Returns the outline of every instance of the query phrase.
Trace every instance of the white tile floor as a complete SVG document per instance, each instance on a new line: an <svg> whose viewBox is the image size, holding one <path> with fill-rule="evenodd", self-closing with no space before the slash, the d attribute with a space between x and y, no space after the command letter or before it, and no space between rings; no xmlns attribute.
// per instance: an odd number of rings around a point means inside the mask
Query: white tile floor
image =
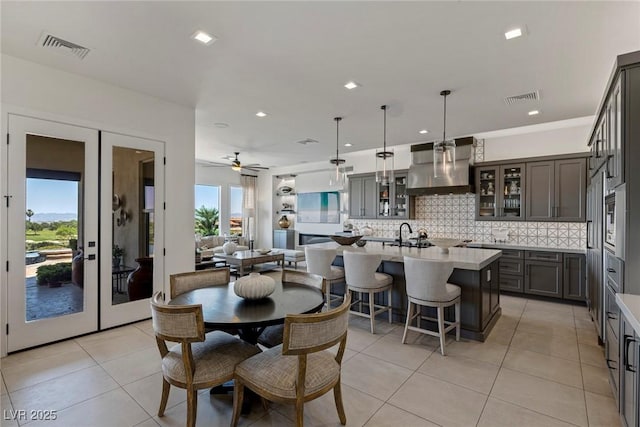
<svg viewBox="0 0 640 427"><path fill-rule="evenodd" d="M379 321L376 335L369 334L367 319L352 318L343 366L343 391L348 425L357 426L561 426L617 426L619 421L609 386L602 348L597 346L595 330L584 307L501 296L503 314L486 343L449 340L446 358L439 355L436 338L410 333L410 345L401 345L402 325ZM173 387L164 418L156 417L161 387L159 357L149 320L140 323L12 355L1 360L3 418L9 417L11 409L44 409L57 411L57 420L47 422L2 420L2 426L32 425L71 426L183 426L186 420L186 393ZM205 389L199 396L197 424L203 426L228 426L231 417L231 398L211 397ZM241 418L242 426L293 426L294 412L291 406L273 404L267 413L256 403L250 416ZM305 426L340 425L330 393L305 405Z"/></svg>

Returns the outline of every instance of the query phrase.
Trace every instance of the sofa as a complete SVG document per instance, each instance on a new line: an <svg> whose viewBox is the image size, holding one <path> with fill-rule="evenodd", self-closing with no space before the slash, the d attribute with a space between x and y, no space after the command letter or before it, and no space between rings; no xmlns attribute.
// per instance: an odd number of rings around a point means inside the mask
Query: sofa
<svg viewBox="0 0 640 427"><path fill-rule="evenodd" d="M233 237L217 236L205 236L200 239L199 247L196 241L196 248L200 249L201 257L204 258L210 258L217 253L223 253L222 247L226 240L229 239L233 241L237 244L237 251L249 250L245 237L239 236L231 236Z"/></svg>

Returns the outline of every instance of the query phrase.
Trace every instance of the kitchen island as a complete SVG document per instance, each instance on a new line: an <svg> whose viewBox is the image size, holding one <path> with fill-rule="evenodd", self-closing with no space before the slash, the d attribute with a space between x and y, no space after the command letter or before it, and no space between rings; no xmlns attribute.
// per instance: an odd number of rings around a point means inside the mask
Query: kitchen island
<svg viewBox="0 0 640 427"><path fill-rule="evenodd" d="M449 248L449 254L442 254L439 248L435 247L424 248L383 246L379 243L369 242L364 247L348 246L341 246L333 242L313 244L314 247L335 248L339 252L334 265L343 265L342 252L346 250L382 255L382 262L379 271L391 275L393 279L393 316L395 322L405 323L407 306L406 285L404 270L404 256L433 260L447 260L453 262L454 270L448 281L461 287L461 336L480 341L484 341L502 313L499 302L499 269L498 262L502 251L493 249ZM435 318L435 309L423 307L423 315ZM385 304L384 295L376 295L376 303ZM445 310L447 318L453 319L453 307ZM436 328L435 322L430 327Z"/></svg>

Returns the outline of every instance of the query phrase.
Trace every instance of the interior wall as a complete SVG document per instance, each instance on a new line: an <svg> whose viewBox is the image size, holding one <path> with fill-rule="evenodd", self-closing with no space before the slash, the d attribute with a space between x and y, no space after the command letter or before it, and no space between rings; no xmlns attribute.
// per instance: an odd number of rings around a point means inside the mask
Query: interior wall
<svg viewBox="0 0 640 427"><path fill-rule="evenodd" d="M164 290L168 291L168 278L170 274L193 270L193 226L195 142L195 111L193 107L182 106L76 74L70 73L7 55L1 54L2 136L7 133L7 118L9 113L19 114L118 133L164 141L166 149L166 186L165 241L171 243L166 246ZM5 307L6 293L2 293L0 307ZM0 181L6 180L5 174L0 174ZM0 187L6 190L6 183L0 182ZM6 158L0 158L0 164L5 164ZM6 150L1 150L0 155L6 156ZM0 258L5 260L5 254L1 253Z"/></svg>

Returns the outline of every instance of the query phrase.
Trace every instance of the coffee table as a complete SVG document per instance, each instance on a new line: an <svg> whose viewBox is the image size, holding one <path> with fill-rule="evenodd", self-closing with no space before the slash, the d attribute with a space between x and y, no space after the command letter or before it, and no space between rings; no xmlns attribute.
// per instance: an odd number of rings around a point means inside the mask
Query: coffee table
<svg viewBox="0 0 640 427"><path fill-rule="evenodd" d="M254 265L258 264L271 263L275 262L277 264L273 267L262 268L261 271L267 271L279 266L284 267L284 252L280 251L272 251L267 254L263 255L256 251L246 250L244 251L237 251L230 255L222 253L216 253L213 258L221 259L231 266L236 267L240 277L245 275L245 269L250 268L252 269Z"/></svg>

